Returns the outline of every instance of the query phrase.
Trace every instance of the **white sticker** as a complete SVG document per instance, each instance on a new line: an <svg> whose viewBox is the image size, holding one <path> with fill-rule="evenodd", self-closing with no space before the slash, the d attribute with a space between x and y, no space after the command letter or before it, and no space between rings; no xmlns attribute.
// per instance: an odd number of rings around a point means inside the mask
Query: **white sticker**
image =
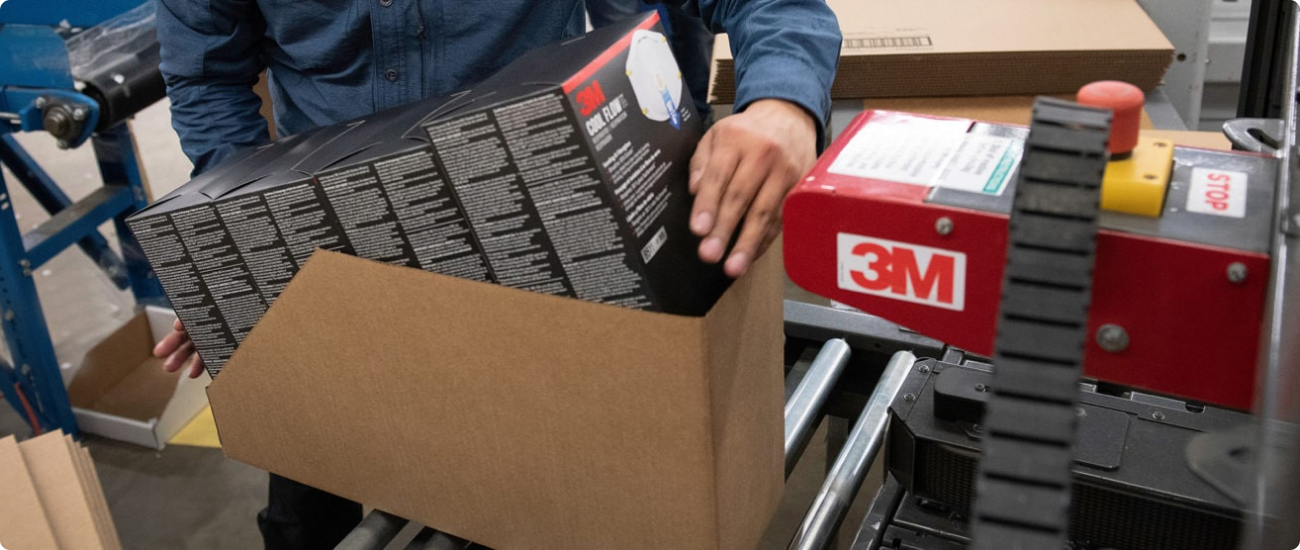
<svg viewBox="0 0 1300 550"><path fill-rule="evenodd" d="M840 289L959 311L963 311L966 277L966 255L963 253L911 244L844 233L837 233L837 263L838 285Z"/></svg>
<svg viewBox="0 0 1300 550"><path fill-rule="evenodd" d="M969 134L965 139L948 166L948 170L933 182L935 186L970 192L1000 196L1007 186L1023 152L1023 142L1011 138L981 134Z"/></svg>
<svg viewBox="0 0 1300 550"><path fill-rule="evenodd" d="M668 235L665 228L661 226L642 250L642 254L643 262L648 264L667 241Z"/></svg>
<svg viewBox="0 0 1300 550"><path fill-rule="evenodd" d="M1192 173L1191 182L1186 207L1189 212L1237 218L1243 218L1245 214L1247 194L1248 176L1241 172L1201 168L1195 168Z"/></svg>
<svg viewBox="0 0 1300 550"><path fill-rule="evenodd" d="M837 174L917 185L930 185L943 170L961 145L971 122L963 120L941 120L921 118L900 118L867 124L854 135L837 156L827 171Z"/></svg>

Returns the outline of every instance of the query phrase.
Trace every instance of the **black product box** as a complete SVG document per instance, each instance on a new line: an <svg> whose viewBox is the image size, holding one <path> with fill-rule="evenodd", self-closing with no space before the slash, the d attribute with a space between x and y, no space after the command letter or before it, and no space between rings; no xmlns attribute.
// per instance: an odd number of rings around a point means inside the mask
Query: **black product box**
<svg viewBox="0 0 1300 550"><path fill-rule="evenodd" d="M703 264L695 254L699 241L688 229L691 200L687 187L689 159L702 134L702 125L654 14L530 52L481 84L451 97L428 99L346 123L303 133L241 154L187 184L128 220L213 376L314 250L320 247L382 262L524 289L628 307L690 315L705 314L730 283L719 266Z"/></svg>

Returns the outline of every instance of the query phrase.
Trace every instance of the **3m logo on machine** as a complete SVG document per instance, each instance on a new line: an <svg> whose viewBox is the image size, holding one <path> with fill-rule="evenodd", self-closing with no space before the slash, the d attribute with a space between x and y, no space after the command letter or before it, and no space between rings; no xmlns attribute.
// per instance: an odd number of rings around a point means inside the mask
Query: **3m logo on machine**
<svg viewBox="0 0 1300 550"><path fill-rule="evenodd" d="M966 270L966 254L918 245L843 233L837 235L838 285L841 289L959 311L964 309Z"/></svg>
<svg viewBox="0 0 1300 550"><path fill-rule="evenodd" d="M1190 188L1186 208L1190 212L1237 218L1245 217L1248 178L1247 174L1241 172L1201 168L1195 168L1192 173Z"/></svg>

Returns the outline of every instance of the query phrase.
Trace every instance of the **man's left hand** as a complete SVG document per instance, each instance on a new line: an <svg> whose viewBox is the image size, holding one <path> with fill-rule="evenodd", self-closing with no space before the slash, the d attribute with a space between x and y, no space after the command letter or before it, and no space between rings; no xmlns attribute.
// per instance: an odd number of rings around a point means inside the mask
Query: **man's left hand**
<svg viewBox="0 0 1300 550"><path fill-rule="evenodd" d="M764 252L781 230L781 208L786 195L816 161L816 128L813 118L801 107L783 100L766 99L753 102L743 112L721 119L703 137L691 162L690 191L696 196L690 222L692 232L703 238L698 251L701 259L709 264L721 261L733 234L740 224L741 232L724 265L725 272L732 278L742 276L754 260Z"/></svg>

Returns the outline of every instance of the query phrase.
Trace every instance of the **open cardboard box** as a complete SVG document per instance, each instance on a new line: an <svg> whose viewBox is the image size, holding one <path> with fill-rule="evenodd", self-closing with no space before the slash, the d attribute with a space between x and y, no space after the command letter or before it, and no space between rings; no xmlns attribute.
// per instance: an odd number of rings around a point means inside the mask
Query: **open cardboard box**
<svg viewBox="0 0 1300 550"><path fill-rule="evenodd" d="M89 351L68 388L74 415L82 431L122 441L159 449L207 405L204 390L206 380L188 378L175 373L164 373L161 369L162 359L152 357L152 349L158 340L170 332L176 317L173 312L164 308L149 306Z"/></svg>
<svg viewBox="0 0 1300 550"><path fill-rule="evenodd" d="M733 285L705 317L688 317L641 311L528 292L317 250L207 389L226 456L495 548L754 548L775 510L783 486L782 278L780 252L774 249Z"/></svg>

